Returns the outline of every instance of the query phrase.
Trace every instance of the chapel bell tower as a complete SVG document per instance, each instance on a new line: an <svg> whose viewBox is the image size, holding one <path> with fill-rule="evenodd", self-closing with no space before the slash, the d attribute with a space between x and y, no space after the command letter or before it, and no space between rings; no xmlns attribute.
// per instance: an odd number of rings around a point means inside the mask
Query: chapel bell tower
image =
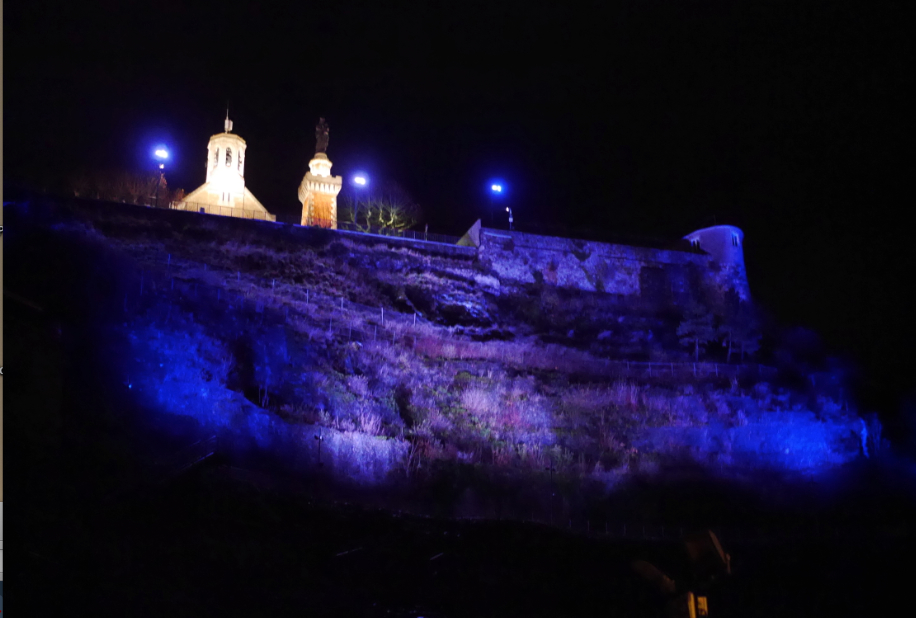
<svg viewBox="0 0 916 618"><path fill-rule="evenodd" d="M233 124L228 115L228 110L224 125L224 132L211 136L208 146L207 174L206 181L209 185L210 192L215 194L217 198L216 204L222 206L237 207L241 208L244 201L245 186L244 173L246 142L238 135L231 133Z"/></svg>

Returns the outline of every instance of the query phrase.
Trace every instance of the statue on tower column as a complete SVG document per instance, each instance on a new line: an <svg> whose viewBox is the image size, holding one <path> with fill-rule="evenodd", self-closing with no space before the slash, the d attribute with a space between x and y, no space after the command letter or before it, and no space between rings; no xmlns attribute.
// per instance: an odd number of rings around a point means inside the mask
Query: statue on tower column
<svg viewBox="0 0 916 618"><path fill-rule="evenodd" d="M318 125L316 127L316 153L326 153L329 137L329 128L324 118L320 118Z"/></svg>

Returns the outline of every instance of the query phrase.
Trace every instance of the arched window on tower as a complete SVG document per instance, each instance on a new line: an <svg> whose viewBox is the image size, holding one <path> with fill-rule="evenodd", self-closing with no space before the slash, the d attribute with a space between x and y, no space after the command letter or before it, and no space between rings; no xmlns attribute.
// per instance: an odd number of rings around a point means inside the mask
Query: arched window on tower
<svg viewBox="0 0 916 618"><path fill-rule="evenodd" d="M231 148L226 147L226 166L229 167L231 166L231 161L232 155Z"/></svg>
<svg viewBox="0 0 916 618"><path fill-rule="evenodd" d="M240 174L242 171L243 158L243 154L242 151L240 151L237 158L238 158L238 170Z"/></svg>
<svg viewBox="0 0 916 618"><path fill-rule="evenodd" d="M219 159L218 154L219 156L218 148L217 148L213 150L213 165L215 168L218 164Z"/></svg>
<svg viewBox="0 0 916 618"><path fill-rule="evenodd" d="M735 247L739 246L739 239L737 234L732 234L732 243Z"/></svg>

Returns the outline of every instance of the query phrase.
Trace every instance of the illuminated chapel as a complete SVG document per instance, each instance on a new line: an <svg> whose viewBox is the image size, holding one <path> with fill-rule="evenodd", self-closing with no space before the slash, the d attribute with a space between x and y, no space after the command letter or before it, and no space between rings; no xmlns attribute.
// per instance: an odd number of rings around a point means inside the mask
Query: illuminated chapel
<svg viewBox="0 0 916 618"><path fill-rule="evenodd" d="M224 125L224 132L211 136L207 147L206 176L205 183L187 195L182 201L172 204L172 208L225 216L276 221L276 216L271 214L267 210L245 185L244 172L247 145L244 139L232 132L233 124L228 115L228 110Z"/></svg>

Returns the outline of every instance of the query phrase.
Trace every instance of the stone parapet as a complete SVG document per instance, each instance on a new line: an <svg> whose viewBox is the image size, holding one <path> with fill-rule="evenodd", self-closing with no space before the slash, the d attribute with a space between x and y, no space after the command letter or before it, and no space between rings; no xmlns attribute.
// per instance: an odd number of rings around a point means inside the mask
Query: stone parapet
<svg viewBox="0 0 916 618"><path fill-rule="evenodd" d="M718 288L731 286L734 282L722 275L720 266L707 254L701 252L657 249L536 235L522 232L481 228L479 234L479 257L500 279L522 283L542 283L563 288L614 294L663 309L684 306L691 300L712 301Z"/></svg>

